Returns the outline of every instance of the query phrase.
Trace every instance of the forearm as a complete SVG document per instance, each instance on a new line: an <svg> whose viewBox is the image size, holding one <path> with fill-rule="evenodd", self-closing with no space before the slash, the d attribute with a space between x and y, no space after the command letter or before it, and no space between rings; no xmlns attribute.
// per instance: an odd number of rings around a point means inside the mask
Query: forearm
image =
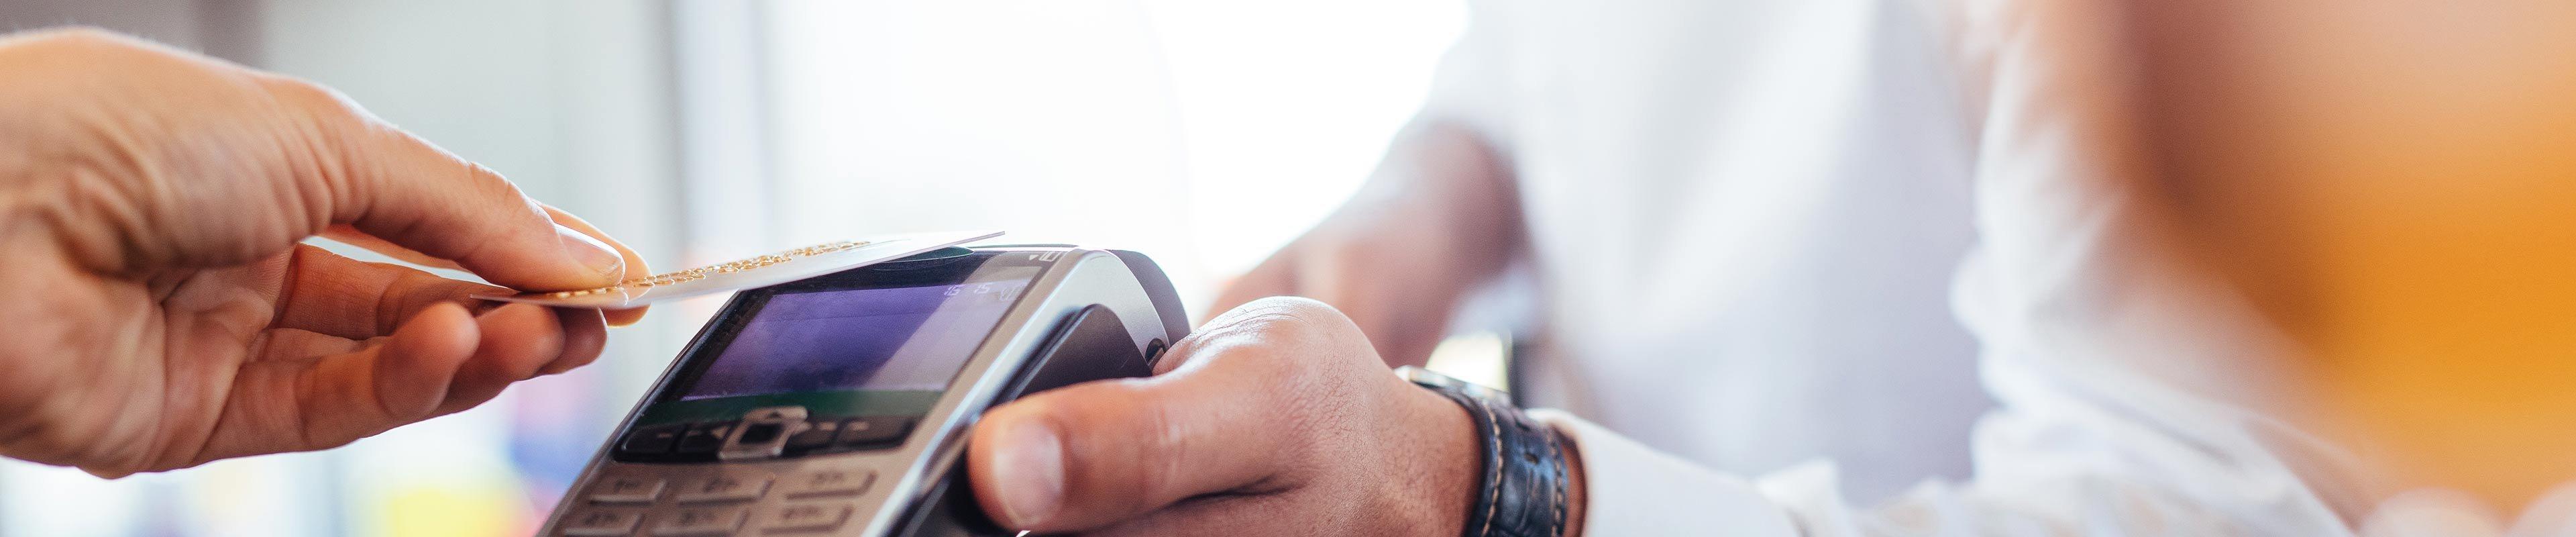
<svg viewBox="0 0 2576 537"><path fill-rule="evenodd" d="M1520 213L1511 177L1492 147L1469 130L1437 121L1422 121L1404 130L1368 183L1332 215L1229 287L1208 311L1222 311L1259 297L1286 294L1318 299L1349 313L1391 365L1421 364L1442 336L1452 309L1474 285L1490 279L1523 244Z"/></svg>

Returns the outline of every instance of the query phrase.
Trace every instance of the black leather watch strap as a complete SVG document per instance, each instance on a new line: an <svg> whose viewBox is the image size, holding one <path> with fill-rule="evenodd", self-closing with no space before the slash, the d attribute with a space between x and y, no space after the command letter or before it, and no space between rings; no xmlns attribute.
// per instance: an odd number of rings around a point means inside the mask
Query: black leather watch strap
<svg viewBox="0 0 2576 537"><path fill-rule="evenodd" d="M1530 417L1499 392L1409 366L1398 371L1406 379L1448 397L1467 410L1480 434L1483 462L1479 490L1468 511L1462 537L1559 537L1565 534L1567 503L1567 469L1561 434Z"/></svg>

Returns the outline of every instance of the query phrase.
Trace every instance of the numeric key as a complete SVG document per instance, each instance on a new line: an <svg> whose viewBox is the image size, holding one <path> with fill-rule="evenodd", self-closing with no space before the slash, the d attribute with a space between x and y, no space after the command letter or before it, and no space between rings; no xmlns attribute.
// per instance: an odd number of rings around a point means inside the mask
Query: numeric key
<svg viewBox="0 0 2576 537"><path fill-rule="evenodd" d="M748 513L744 507L695 507L678 509L665 515L653 526L652 533L655 537L670 536L706 536L731 534L742 526Z"/></svg>
<svg viewBox="0 0 2576 537"><path fill-rule="evenodd" d="M816 468L790 475L780 483L781 494L792 498L799 497L853 495L865 492L877 476L873 471L861 469L831 468Z"/></svg>
<svg viewBox="0 0 2576 537"><path fill-rule="evenodd" d="M633 532L643 515L643 510L639 508L593 508L575 513L563 519L560 529L563 536L592 537L623 536Z"/></svg>
<svg viewBox="0 0 2576 537"><path fill-rule="evenodd" d="M699 503L749 500L761 497L772 481L768 475L751 472L725 471L681 481L675 496L676 501L682 503Z"/></svg>
<svg viewBox="0 0 2576 537"><path fill-rule="evenodd" d="M835 502L799 502L781 505L771 509L763 516L760 526L765 532L821 532L839 529L853 515L854 509L850 504Z"/></svg>
<svg viewBox="0 0 2576 537"><path fill-rule="evenodd" d="M651 503L659 496L664 487L664 481L657 477L634 475L612 475L602 477L590 487L588 497L590 501L602 503Z"/></svg>

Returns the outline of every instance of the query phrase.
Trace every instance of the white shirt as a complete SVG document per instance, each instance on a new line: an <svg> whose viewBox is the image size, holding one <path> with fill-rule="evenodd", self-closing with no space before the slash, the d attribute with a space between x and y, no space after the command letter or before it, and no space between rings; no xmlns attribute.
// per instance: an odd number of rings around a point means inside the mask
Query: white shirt
<svg viewBox="0 0 2576 537"><path fill-rule="evenodd" d="M1974 344L1944 301L1959 260L1970 246L1968 141L1942 55L1919 15L1865 3L1618 1L1502 1L1477 3L1462 43L1444 61L1426 116L1469 125L1504 154L1517 176L1545 309L1545 357L1523 379L1566 383L1522 387L1526 399L1574 410L1657 448L1727 472L1768 473L1821 455L1851 468L1851 490L1868 498L1891 494L1926 477L1967 477L1969 429L1989 404L1974 375Z"/></svg>
<svg viewBox="0 0 2576 537"><path fill-rule="evenodd" d="M2136 162L2108 0L1587 1L1491 0L1477 3L1469 32L1445 63L1424 119L1466 124L1503 151L1519 179L1556 355L1531 376L1562 380L1541 396L1570 410L1540 412L1577 440L1591 495L1585 535L2456 535L2576 533L2576 486L2549 495L2513 527L2464 509L2451 495L2411 493L2373 504L2361 499L2336 451L2257 411L2282 390L2257 365L2270 340L2234 298L2160 261L2150 223L2117 185ZM1974 475L1953 471L1961 454L1974 458Z"/></svg>

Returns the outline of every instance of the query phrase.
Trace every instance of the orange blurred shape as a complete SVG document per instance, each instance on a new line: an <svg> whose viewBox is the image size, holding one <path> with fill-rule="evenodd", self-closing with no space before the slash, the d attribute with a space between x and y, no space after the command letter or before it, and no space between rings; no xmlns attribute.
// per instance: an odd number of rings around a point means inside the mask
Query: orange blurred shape
<svg viewBox="0 0 2576 537"><path fill-rule="evenodd" d="M2553 484L2576 480L2576 1L2441 2L2437 1L2265 2L2182 0L2135 3L2150 142L2181 219L2214 261L2308 352L2321 414L2310 423L2354 447L2406 487L2437 486L2464 489L2510 513Z"/></svg>

